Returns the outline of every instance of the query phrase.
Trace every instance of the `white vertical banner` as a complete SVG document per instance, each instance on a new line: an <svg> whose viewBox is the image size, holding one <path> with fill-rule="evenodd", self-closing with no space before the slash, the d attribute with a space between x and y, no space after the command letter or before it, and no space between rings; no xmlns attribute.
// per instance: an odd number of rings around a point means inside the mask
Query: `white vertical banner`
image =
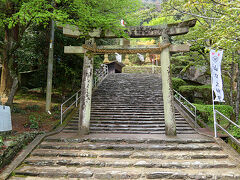
<svg viewBox="0 0 240 180"><path fill-rule="evenodd" d="M224 102L224 98L223 85L221 74L221 63L223 55L223 50L218 50L218 51L211 49L210 54L210 58L211 74L212 86L212 90L215 94L216 97L215 97L214 101L220 102Z"/></svg>

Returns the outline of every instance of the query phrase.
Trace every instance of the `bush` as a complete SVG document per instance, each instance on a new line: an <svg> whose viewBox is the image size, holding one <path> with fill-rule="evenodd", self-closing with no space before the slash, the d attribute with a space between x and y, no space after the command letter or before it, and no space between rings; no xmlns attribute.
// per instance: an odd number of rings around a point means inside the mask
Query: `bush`
<svg viewBox="0 0 240 180"><path fill-rule="evenodd" d="M37 117L33 115L30 115L29 118L29 123L27 123L23 126L26 128L29 127L31 129L39 129L39 126L40 116Z"/></svg>
<svg viewBox="0 0 240 180"><path fill-rule="evenodd" d="M234 137L239 138L240 138L240 128L236 127L237 126L232 126L231 131L231 133ZM240 125L239 123L238 125Z"/></svg>
<svg viewBox="0 0 240 180"><path fill-rule="evenodd" d="M40 106L38 105L30 105L26 106L26 109L32 111L39 111L40 110Z"/></svg>
<svg viewBox="0 0 240 180"><path fill-rule="evenodd" d="M22 111L22 109L16 106L13 106L12 111L14 113L21 113Z"/></svg>
<svg viewBox="0 0 240 180"><path fill-rule="evenodd" d="M51 110L54 111L60 111L60 106L56 105L52 107Z"/></svg>
<svg viewBox="0 0 240 180"><path fill-rule="evenodd" d="M213 106L211 105L207 105L193 104L196 106L197 110L197 115L199 115L199 116L205 123L211 127L213 127L214 120L213 117ZM230 118L232 116L233 112L233 108L231 106L227 105L215 105L215 109L222 113L223 114L227 117ZM221 124L225 123L224 119L221 123ZM221 121L220 119L219 121Z"/></svg>
<svg viewBox="0 0 240 180"><path fill-rule="evenodd" d="M194 102L195 96L197 96L203 100L205 104L211 104L212 102L212 92L211 85L193 86L195 85L186 85L184 86L180 86L179 89L180 93L189 100L189 101Z"/></svg>
<svg viewBox="0 0 240 180"><path fill-rule="evenodd" d="M182 86L186 85L187 83L183 80L179 78L172 78L172 86L174 90L179 91L179 87Z"/></svg>

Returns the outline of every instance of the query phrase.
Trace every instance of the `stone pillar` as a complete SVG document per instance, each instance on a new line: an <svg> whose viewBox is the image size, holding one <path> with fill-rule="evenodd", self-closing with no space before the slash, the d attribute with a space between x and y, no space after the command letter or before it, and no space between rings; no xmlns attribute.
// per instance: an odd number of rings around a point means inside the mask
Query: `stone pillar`
<svg viewBox="0 0 240 180"><path fill-rule="evenodd" d="M170 59L170 52L169 47L167 47L162 50L160 58L161 58L161 63L162 83L162 88L164 105L164 109L165 127L165 134L171 136L176 136L176 129L175 114L174 103L172 85L171 78ZM163 32L162 37L162 45L169 43L169 38L167 34Z"/></svg>
<svg viewBox="0 0 240 180"><path fill-rule="evenodd" d="M92 94L93 76L93 55L85 52L84 57L83 72L82 76L81 95L79 111L79 121L78 125L79 133L82 134L88 134L89 132L90 123L91 103ZM93 44L94 42L94 38L89 39L91 40L86 40L85 43L88 44Z"/></svg>
<svg viewBox="0 0 240 180"><path fill-rule="evenodd" d="M130 45L130 40L124 39L126 38L121 38L120 41L120 45L124 47L126 50ZM126 59L126 56L129 56L125 54L122 54L122 59ZM126 65L129 65L129 62L126 62L127 64ZM124 63L125 65L125 61Z"/></svg>

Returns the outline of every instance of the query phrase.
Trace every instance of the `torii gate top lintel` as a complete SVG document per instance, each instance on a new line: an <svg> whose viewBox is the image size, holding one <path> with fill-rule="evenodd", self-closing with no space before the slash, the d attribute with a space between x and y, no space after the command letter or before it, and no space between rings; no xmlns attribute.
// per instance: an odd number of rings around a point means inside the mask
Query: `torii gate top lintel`
<svg viewBox="0 0 240 180"><path fill-rule="evenodd" d="M195 18L194 20L182 21L184 22L155 26L131 26L126 28L128 29L124 31L129 35L130 38L154 37L158 37L162 35L163 31L169 35L170 36L180 35L188 33L190 27L194 27L196 23L196 22ZM115 34L110 31L102 32L102 30L100 29L94 29L93 31L89 33L89 36L93 38L119 38ZM63 27L63 34L67 36L74 37L78 37L82 35L82 33L75 27L67 25L68 26Z"/></svg>

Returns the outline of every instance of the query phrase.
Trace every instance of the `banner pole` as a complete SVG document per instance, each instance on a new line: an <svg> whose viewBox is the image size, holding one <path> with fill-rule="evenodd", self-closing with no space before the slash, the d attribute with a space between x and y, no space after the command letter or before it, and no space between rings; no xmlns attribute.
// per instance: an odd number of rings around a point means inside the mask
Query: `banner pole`
<svg viewBox="0 0 240 180"><path fill-rule="evenodd" d="M216 115L215 108L214 95L213 89L212 88L212 93L213 105L213 109L214 123L214 136L217 137L217 128Z"/></svg>

